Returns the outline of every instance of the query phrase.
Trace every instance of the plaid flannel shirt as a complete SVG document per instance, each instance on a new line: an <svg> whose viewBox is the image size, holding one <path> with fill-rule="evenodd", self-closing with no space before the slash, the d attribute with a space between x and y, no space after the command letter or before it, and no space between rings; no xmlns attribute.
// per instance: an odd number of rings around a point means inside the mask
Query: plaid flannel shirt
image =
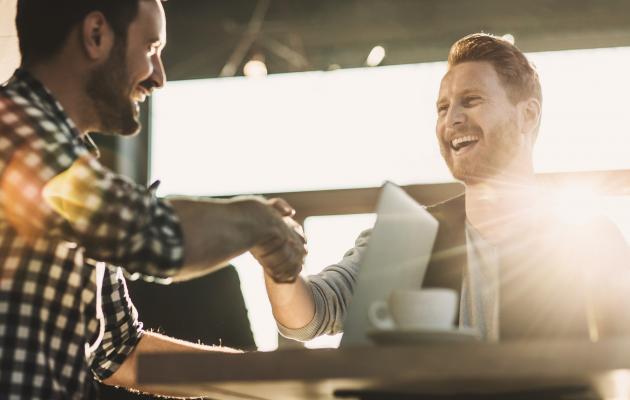
<svg viewBox="0 0 630 400"><path fill-rule="evenodd" d="M18 70L10 81L0 89L0 399L86 399L95 397L94 377L104 379L113 374L136 345L142 334L142 326L128 294L121 270L113 265L123 265L127 271L167 278L178 269L183 259L182 235L176 217L168 203L156 198L153 192L131 182L103 167L93 155L95 148L88 137L81 136L60 105L44 87L25 71ZM92 353L85 349L98 338L102 321L105 329L100 342ZM96 272L99 263L105 267L104 280L98 281ZM104 319L97 319L97 293L102 295L100 304Z"/></svg>

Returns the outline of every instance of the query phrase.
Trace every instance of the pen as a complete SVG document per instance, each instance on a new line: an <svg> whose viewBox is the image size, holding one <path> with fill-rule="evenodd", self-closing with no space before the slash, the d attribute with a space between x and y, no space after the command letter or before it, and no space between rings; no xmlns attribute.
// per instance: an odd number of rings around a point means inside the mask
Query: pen
<svg viewBox="0 0 630 400"><path fill-rule="evenodd" d="M148 187L148 191L155 193L155 192L158 188L161 182L160 180L156 180Z"/></svg>

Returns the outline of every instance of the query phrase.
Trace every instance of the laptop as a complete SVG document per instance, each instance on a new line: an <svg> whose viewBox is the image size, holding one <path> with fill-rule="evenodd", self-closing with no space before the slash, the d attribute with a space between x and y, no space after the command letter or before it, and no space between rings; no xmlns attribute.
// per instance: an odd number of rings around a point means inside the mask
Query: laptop
<svg viewBox="0 0 630 400"><path fill-rule="evenodd" d="M386 301L392 290L401 288L420 289L430 257L438 228L438 221L400 187L393 183L387 181L382 187L377 205L377 218L366 250L361 263L353 297L349 305L340 346L343 347L372 344L367 335L367 331L373 327L368 318L368 308L374 301L381 300Z"/></svg>

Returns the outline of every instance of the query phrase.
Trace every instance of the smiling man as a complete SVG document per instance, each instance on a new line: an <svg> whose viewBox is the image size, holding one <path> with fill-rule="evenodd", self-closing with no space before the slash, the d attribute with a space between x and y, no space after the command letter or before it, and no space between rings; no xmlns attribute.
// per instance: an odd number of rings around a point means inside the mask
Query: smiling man
<svg viewBox="0 0 630 400"><path fill-rule="evenodd" d="M250 250L276 281L292 281L300 270L306 250L299 226L291 219L292 209L281 199L241 198L225 201L177 198L167 201L156 197L153 189L136 184L102 166L88 133L93 131L130 136L139 130L138 103L165 84L166 79L160 56L166 42L165 13L159 0L18 0L16 23L23 64L0 90L0 398L15 399L95 399L94 378L111 384L150 391L135 384L137 354L159 351L233 351L184 342L143 330L127 292L120 265L128 271L165 279L182 280L210 272L240 253Z"/></svg>
<svg viewBox="0 0 630 400"><path fill-rule="evenodd" d="M605 219L595 218L580 225L565 222L555 214L548 193L534 181L533 150L540 125L542 98L538 74L521 51L505 40L486 34L472 34L461 39L452 46L448 58L448 70L442 80L438 96L436 133L441 153L454 177L465 185L465 194L428 208L441 224L422 286L452 288L460 294L458 323L460 327L474 328L485 341L566 337L596 340L601 337L630 333L627 293L630 255L624 240L615 226ZM274 315L282 335L306 341L321 334L341 333L348 304L351 300L362 255L367 245L370 231L365 231L339 263L328 267L322 273L288 284L278 284L268 277L266 281Z"/></svg>

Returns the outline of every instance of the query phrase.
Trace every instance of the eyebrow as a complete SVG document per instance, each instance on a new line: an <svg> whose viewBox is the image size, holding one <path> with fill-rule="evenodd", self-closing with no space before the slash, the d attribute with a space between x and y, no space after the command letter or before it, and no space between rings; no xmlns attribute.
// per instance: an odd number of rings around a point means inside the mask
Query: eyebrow
<svg viewBox="0 0 630 400"><path fill-rule="evenodd" d="M470 88L464 90L458 95L463 96L464 96L468 95L472 93L476 93L483 94L483 90L482 90L478 88ZM444 97L440 98L436 101L436 106L438 106L442 103L447 101Z"/></svg>
<svg viewBox="0 0 630 400"><path fill-rule="evenodd" d="M476 88L471 88L473 89L466 89L460 94L464 96L467 95L468 95L472 93L482 93L484 92L480 89Z"/></svg>

